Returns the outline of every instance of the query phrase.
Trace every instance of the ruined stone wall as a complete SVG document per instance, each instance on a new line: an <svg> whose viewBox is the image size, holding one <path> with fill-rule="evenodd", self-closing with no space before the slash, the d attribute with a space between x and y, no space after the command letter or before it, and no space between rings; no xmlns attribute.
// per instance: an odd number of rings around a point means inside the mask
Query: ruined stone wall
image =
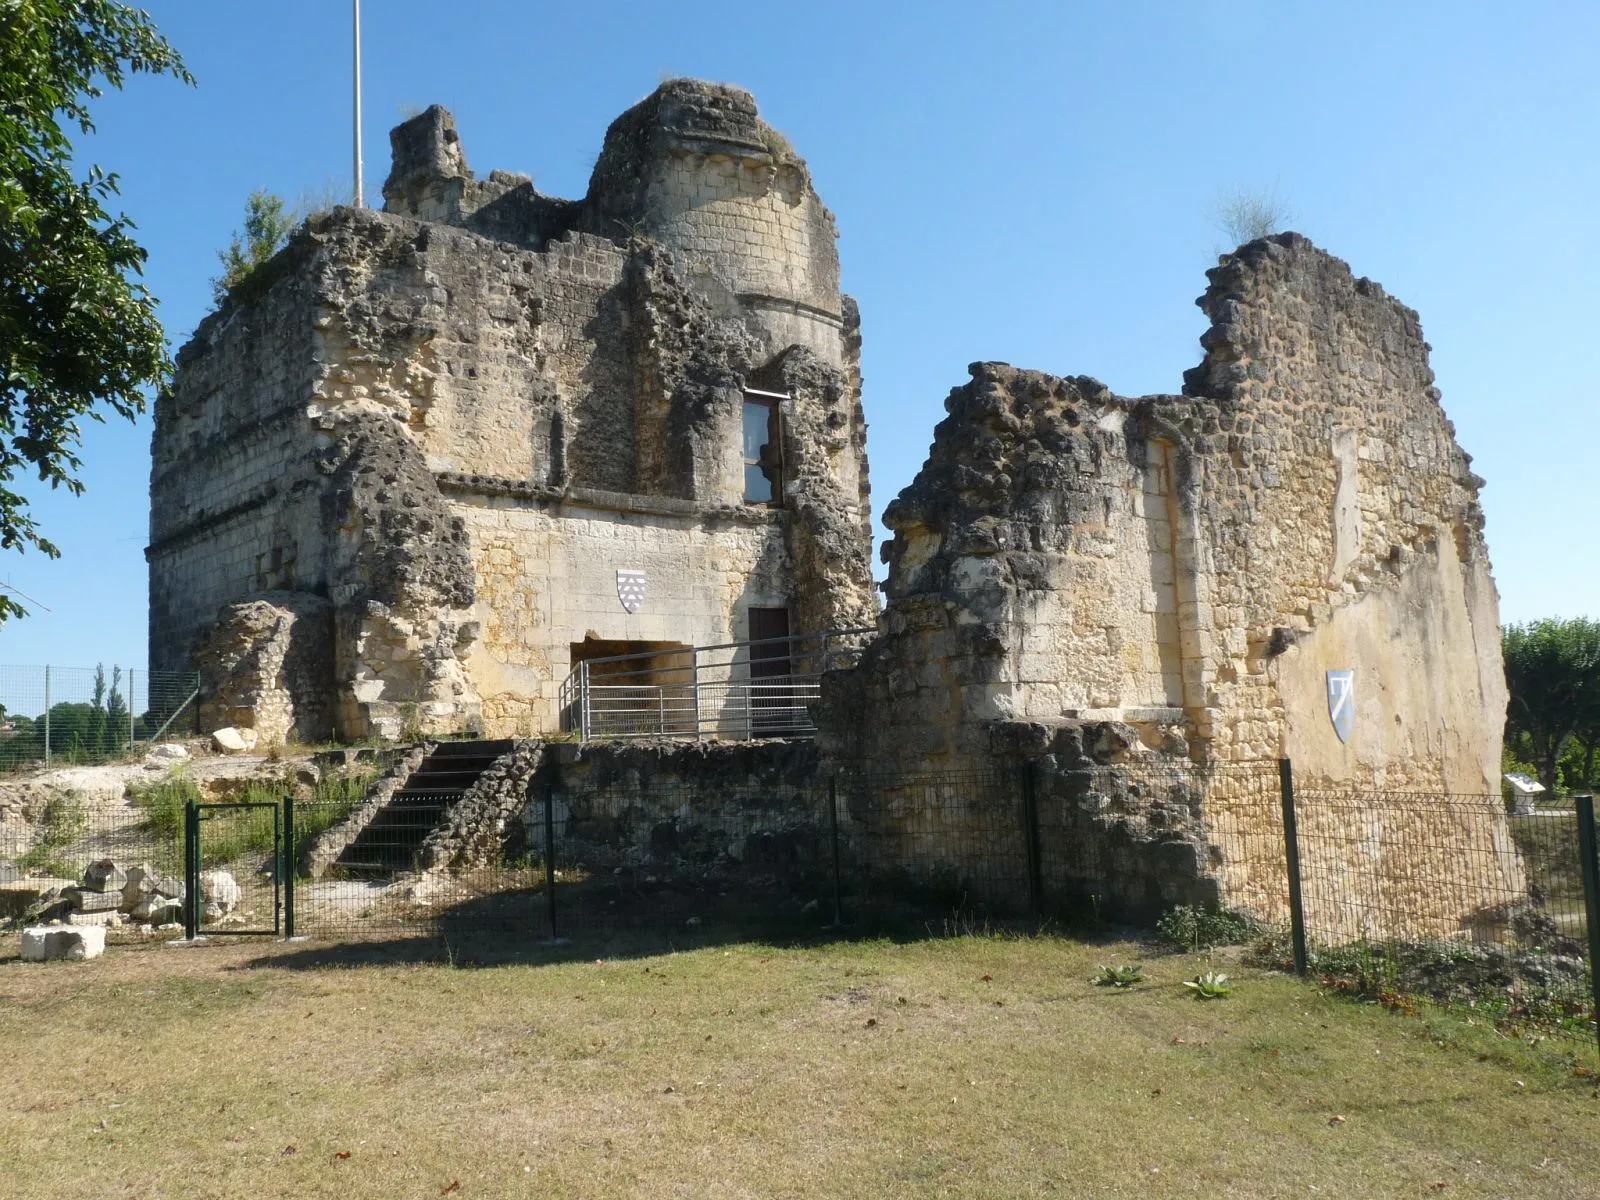
<svg viewBox="0 0 1600 1200"><path fill-rule="evenodd" d="M833 219L812 186L809 170L781 135L761 121L751 95L739 89L674 79L617 119L610 128L592 179L584 216L586 227L607 236L644 231L676 254L691 286L720 316L739 318L764 345L764 359L793 344L804 345L836 369L844 367L844 325Z"/></svg>
<svg viewBox="0 0 1600 1200"><path fill-rule="evenodd" d="M256 302L209 318L178 356L179 376L172 390L158 398L152 442L150 544L146 553L151 573L149 630L151 666L158 670L182 670L223 605L269 589L314 590L325 586L314 462L314 435L303 415L314 372L316 280L295 270L301 259L285 255L257 285Z"/></svg>
<svg viewBox="0 0 1600 1200"><path fill-rule="evenodd" d="M200 728L213 730L229 726L254 729L261 746L322 743L332 738L336 723L334 703L334 622L331 602L309 592L272 591L225 607L196 657L202 682L199 710Z"/></svg>
<svg viewBox="0 0 1600 1200"><path fill-rule="evenodd" d="M453 509L465 523L473 544L481 634L469 666L482 700L485 728L494 737L551 731L559 690L571 667L570 647L587 639L715 645L748 638L744 615L749 606L783 606L792 596L794 567L784 543L782 519L767 510L732 508L712 511L688 502L598 494L550 498L452 478L446 481ZM643 570L647 575L645 597L637 613L628 613L617 601L616 570Z"/></svg>
<svg viewBox="0 0 1600 1200"><path fill-rule="evenodd" d="M1417 314L1297 235L1249 243L1215 269L1201 305L1212 319L1205 362L1185 379L1194 409L1184 430L1192 442L1210 585L1205 680L1217 693L1216 709L1263 713L1263 728L1218 730L1214 741L1223 755L1257 755L1281 747L1317 775L1396 788L1419 786L1474 793L1496 793L1505 695L1495 594L1484 544L1476 478L1439 403ZM1357 719L1349 746L1339 744L1326 717L1324 669L1357 669Z"/></svg>
<svg viewBox="0 0 1600 1200"><path fill-rule="evenodd" d="M158 410L152 481L152 657L162 668L186 665L224 608L268 589L312 592L332 602L338 731L347 736L483 727L526 734L555 728L554 696L573 640L635 638L689 643L742 637L747 606L788 606L796 632L869 623L875 617L857 314L839 293L833 226L802 164L760 120L747 92L689 81L669 82L613 125L584 202L541 197L524 176L473 177L450 115L435 107L397 128L384 213L340 209L311 218L285 249L202 324ZM741 407L746 386L779 391L784 494L774 507L745 503ZM616 569L646 568L652 606L635 621L616 597Z"/></svg>
<svg viewBox="0 0 1600 1200"><path fill-rule="evenodd" d="M814 745L803 742L767 742L742 745L555 746L548 749L545 761L554 760L551 778L559 799L557 838L568 856L597 865L687 862L696 866L822 866L827 833L823 786ZM529 810L531 838L542 845L541 807Z"/></svg>
<svg viewBox="0 0 1600 1200"><path fill-rule="evenodd" d="M1305 784L1464 794L1493 792L1505 701L1493 591L1473 477L1439 405L1416 315L1296 234L1248 244L1209 273L1207 355L1180 395L1120 399L1096 382L975 363L971 383L953 391L924 471L890 508L886 632L855 671L824 686L823 733L831 754L873 756L932 771L1018 753L1007 723L1039 721L1108 743L1099 759L1137 774L1165 763L1245 767L1290 756ZM1281 836L1249 769L1210 781L1199 817L1183 840L1210 848L1190 856L1193 873L1220 881L1224 897L1272 911L1282 890ZM1512 899L1524 882L1494 809L1466 818L1441 815L1419 797L1390 839L1433 848L1422 862L1435 909L1429 928L1484 900L1482 864L1462 857L1452 821L1467 820L1472 844L1500 847L1498 885ZM1340 741L1328 716L1327 671L1356 671L1356 722L1348 744ZM1156 856L1170 838L1145 830L1145 852Z"/></svg>

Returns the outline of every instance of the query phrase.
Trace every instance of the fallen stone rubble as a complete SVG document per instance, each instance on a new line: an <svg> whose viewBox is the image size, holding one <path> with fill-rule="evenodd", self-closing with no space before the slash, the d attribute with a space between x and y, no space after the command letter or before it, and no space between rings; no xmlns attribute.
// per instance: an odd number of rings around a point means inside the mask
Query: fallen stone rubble
<svg viewBox="0 0 1600 1200"><path fill-rule="evenodd" d="M94 958L104 950L106 930L126 928L130 933L173 932L181 930L186 887L182 880L155 871L148 863L125 868L108 858L95 861L85 868L80 882L60 887L46 887L19 917L23 930L23 958L32 961ZM203 924L226 923L237 918L243 891L231 872L213 869L200 874Z"/></svg>
<svg viewBox="0 0 1600 1200"><path fill-rule="evenodd" d="M182 880L157 872L147 863L124 869L109 858L90 863L78 884L44 889L22 915L23 923L118 927L128 922L156 926L180 922L186 889ZM239 884L229 871L205 871L200 878L203 907L202 920L208 923L224 919L234 914L243 896Z"/></svg>
<svg viewBox="0 0 1600 1200"><path fill-rule="evenodd" d="M186 886L180 879L159 873L147 863L124 868L108 857L88 864L79 883L44 889L22 915L23 923L34 925L60 924L117 928L130 923L156 927L180 922Z"/></svg>

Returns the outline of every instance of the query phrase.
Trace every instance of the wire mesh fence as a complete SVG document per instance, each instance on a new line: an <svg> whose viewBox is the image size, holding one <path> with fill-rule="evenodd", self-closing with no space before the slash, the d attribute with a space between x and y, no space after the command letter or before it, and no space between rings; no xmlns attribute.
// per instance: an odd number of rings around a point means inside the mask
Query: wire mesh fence
<svg viewBox="0 0 1600 1200"><path fill-rule="evenodd" d="M294 891L295 931L333 937L450 934L492 929L537 938L577 934L603 941L636 935L865 921L882 923L964 914L964 919L997 920L1027 916L1029 904L1021 787L1016 771L954 771L914 778L860 769L798 781L743 781L712 788L694 780L659 779L579 794L555 782L536 787L500 831L499 848L491 857L460 856L443 868L422 870L453 795L403 792L376 813L337 814L315 804L296 804L293 819L300 872Z"/></svg>
<svg viewBox="0 0 1600 1200"><path fill-rule="evenodd" d="M0 806L0 919L26 925L56 921L106 927L111 937L147 937L164 926L169 933L177 931L184 897L182 814L123 799L94 801L67 792L33 803Z"/></svg>
<svg viewBox="0 0 1600 1200"><path fill-rule="evenodd" d="M546 770L492 815L487 838L442 841L465 788L372 790L373 774L330 780L296 799L259 790L210 805L179 777L102 804L70 796L0 806L0 916L98 922L129 938L187 919L193 932L286 932L339 940L500 933L526 945L579 936L605 954L628 940L751 936L843 926L859 933L1093 921L1107 913L1154 915L1178 902L1233 909L1259 938L1258 960L1305 967L1331 987L1398 1008L1430 1001L1469 1010L1498 1025L1579 1036L1595 1034L1589 915L1600 902L1600 859L1585 879L1584 805L1517 812L1500 797L1297 788L1277 764L1179 768L1128 763L1078 770L1037 761L907 774L854 763L819 772L611 773L567 780Z"/></svg>
<svg viewBox="0 0 1600 1200"><path fill-rule="evenodd" d="M1510 811L1502 796L1299 789L1295 800L1305 936L1312 970L1334 987L1401 1009L1425 1001L1469 1010L1497 1023L1593 1038L1594 1006L1578 816L1574 807Z"/></svg>
<svg viewBox="0 0 1600 1200"><path fill-rule="evenodd" d="M152 672L118 666L86 668L0 665L0 772L42 765L97 763L118 759L155 739L193 734L199 677L191 672Z"/></svg>

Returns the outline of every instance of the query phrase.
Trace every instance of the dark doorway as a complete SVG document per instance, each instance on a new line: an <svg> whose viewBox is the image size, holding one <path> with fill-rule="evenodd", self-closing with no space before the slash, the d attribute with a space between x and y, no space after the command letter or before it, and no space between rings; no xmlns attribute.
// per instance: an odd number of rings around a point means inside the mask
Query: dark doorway
<svg viewBox="0 0 1600 1200"><path fill-rule="evenodd" d="M792 675L789 644L785 641L751 646L751 674L753 678L761 678ZM776 639L787 639L790 635L788 609L776 607L751 607L748 611L750 640L755 643Z"/></svg>
<svg viewBox="0 0 1600 1200"><path fill-rule="evenodd" d="M677 642L616 640L588 637L582 642L570 643L571 667L575 673L582 664L588 663L587 683L578 700L588 706L586 727L614 734L634 735L695 733L697 728L694 649Z"/></svg>
<svg viewBox="0 0 1600 1200"><path fill-rule="evenodd" d="M768 639L788 639L790 635L788 609L775 607L750 607L748 611L751 679L750 726L753 735L782 731L793 723L795 700L792 681L793 667L790 641L784 640L772 641Z"/></svg>

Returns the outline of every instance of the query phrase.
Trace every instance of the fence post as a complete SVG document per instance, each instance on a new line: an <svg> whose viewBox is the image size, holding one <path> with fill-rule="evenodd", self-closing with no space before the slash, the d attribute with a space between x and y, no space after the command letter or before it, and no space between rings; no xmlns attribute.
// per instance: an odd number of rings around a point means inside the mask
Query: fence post
<svg viewBox="0 0 1600 1200"><path fill-rule="evenodd" d="M295 936L295 881L298 863L297 859L294 822L294 798L292 793L285 797L283 807L282 842L280 849L280 877L283 881L284 935L286 940L292 940Z"/></svg>
<svg viewBox="0 0 1600 1200"><path fill-rule="evenodd" d="M44 668L44 728L43 761L46 766L50 764L51 752L51 667L47 664Z"/></svg>
<svg viewBox="0 0 1600 1200"><path fill-rule="evenodd" d="M1292 762L1289 758L1279 759L1279 773L1288 881L1294 968L1297 975L1305 976L1309 970L1302 891L1301 868L1296 817Z"/></svg>
<svg viewBox="0 0 1600 1200"><path fill-rule="evenodd" d="M1592 995L1592 1007L1597 1023L1597 1039L1600 1039L1600 858L1597 854L1597 838L1593 795L1579 795L1575 797L1589 949L1589 961Z"/></svg>
<svg viewBox="0 0 1600 1200"><path fill-rule="evenodd" d="M556 879L554 863L555 840L554 804L558 777L552 772L545 789L544 810L546 886L549 929L549 939L552 944L558 944L556 894Z"/></svg>
<svg viewBox="0 0 1600 1200"><path fill-rule="evenodd" d="M127 678L128 700L128 724L130 753L136 743L136 733L134 687L134 680L135 670L130 667Z"/></svg>
<svg viewBox="0 0 1600 1200"><path fill-rule="evenodd" d="M1035 762L1030 759L1022 765L1022 814L1023 818L1030 920L1038 921L1042 906L1042 885L1039 836L1035 781Z"/></svg>
<svg viewBox="0 0 1600 1200"><path fill-rule="evenodd" d="M199 886L199 810L196 802L192 799L185 802L184 837L184 884L185 888L184 909L185 940L193 941L198 934L200 909Z"/></svg>
<svg viewBox="0 0 1600 1200"><path fill-rule="evenodd" d="M828 796L833 884L833 924L836 928L843 926L842 909L841 859L838 817L837 784L837 774L830 774L828 781Z"/></svg>
<svg viewBox="0 0 1600 1200"><path fill-rule="evenodd" d="M580 722L579 731L579 741L587 741L589 737L591 716L590 709L590 685L588 660L583 660L579 666Z"/></svg>

